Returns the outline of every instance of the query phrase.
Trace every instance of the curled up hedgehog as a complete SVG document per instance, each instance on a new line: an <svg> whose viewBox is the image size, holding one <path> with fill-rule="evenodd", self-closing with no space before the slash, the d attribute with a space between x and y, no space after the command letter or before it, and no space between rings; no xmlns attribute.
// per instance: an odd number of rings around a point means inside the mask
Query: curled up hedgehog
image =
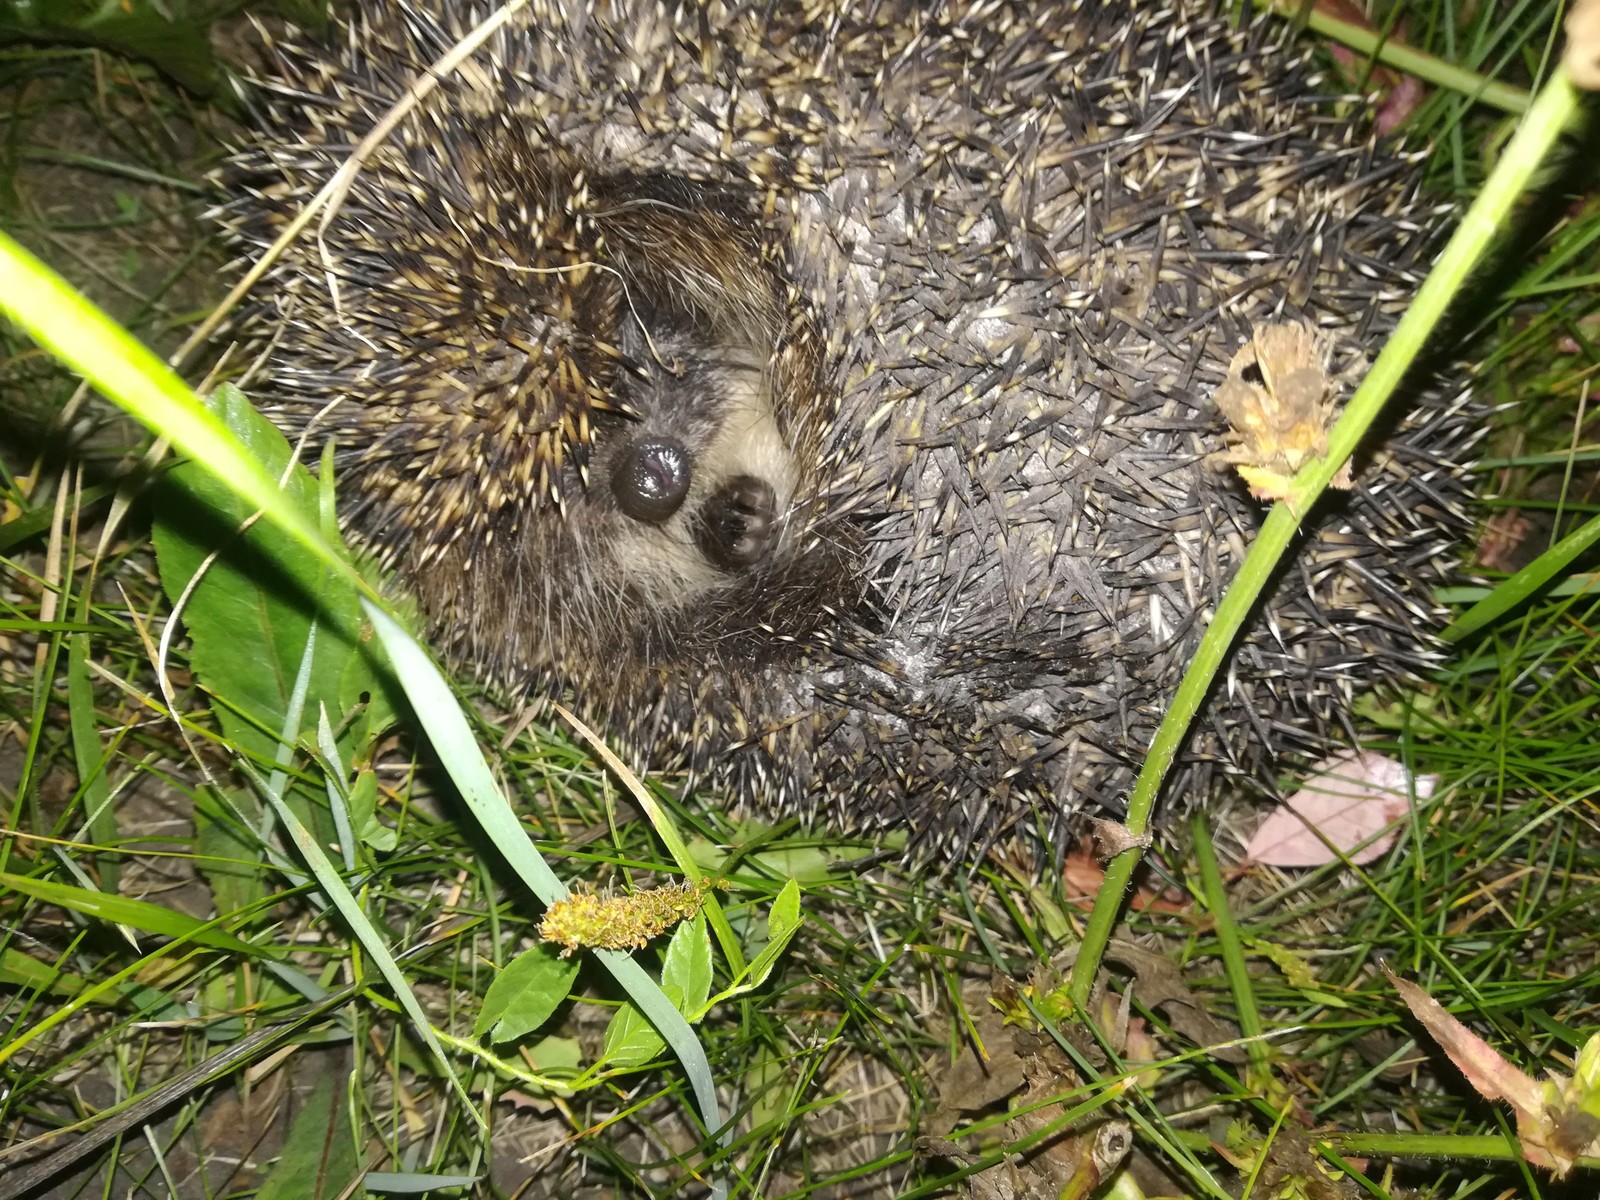
<svg viewBox="0 0 1600 1200"><path fill-rule="evenodd" d="M1035 834L1052 840L1080 810L1118 811L1185 665L1267 509L1252 493L1304 463L1419 281L1442 217L1416 196L1416 161L1376 142L1329 100L1281 21L1236 22L1200 0L723 3L694 0L534 0L408 114L368 159L325 234L291 248L266 285L279 347L256 396L287 429L337 441L347 520L413 590L453 656L514 695L568 697L651 770L679 773L767 809L865 828L906 828L923 851L956 856ZM1464 524L1462 460L1479 432L1468 395L1417 396L1357 461L1349 489L1321 506L1217 689L1170 787L1187 804L1238 780L1271 781L1277 755L1324 747L1354 691L1426 664L1435 587ZM234 158L225 221L242 250L260 250L332 175L381 114L489 11L474 4L361 2L332 43L275 40L254 100L264 133Z"/></svg>

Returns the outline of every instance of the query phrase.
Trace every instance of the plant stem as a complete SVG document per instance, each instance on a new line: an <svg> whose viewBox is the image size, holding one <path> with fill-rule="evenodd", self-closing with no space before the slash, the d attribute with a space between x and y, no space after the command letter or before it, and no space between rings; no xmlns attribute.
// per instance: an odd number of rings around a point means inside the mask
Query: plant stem
<svg viewBox="0 0 1600 1200"><path fill-rule="evenodd" d="M1530 179L1578 110L1578 95L1563 71L1557 70L1538 96L1503 155L1331 433L1327 456L1306 466L1293 480L1289 496L1274 506L1218 608L1156 734L1129 800L1126 827L1135 840L1147 832L1159 790L1217 673L1276 566L1314 503L1357 447L1472 270L1478 264ZM1090 991L1141 852L1136 846L1110 860L1072 975L1069 994L1081 1013L1086 1013Z"/></svg>

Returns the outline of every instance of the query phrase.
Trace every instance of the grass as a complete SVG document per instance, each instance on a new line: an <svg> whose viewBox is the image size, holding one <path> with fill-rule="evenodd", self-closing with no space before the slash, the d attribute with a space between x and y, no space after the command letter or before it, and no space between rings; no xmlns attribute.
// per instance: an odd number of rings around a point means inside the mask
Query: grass
<svg viewBox="0 0 1600 1200"><path fill-rule="evenodd" d="M1107 962L1129 1009L1069 983L1087 919L1064 876L1037 879L993 861L968 878L858 869L872 849L792 826L767 828L657 792L633 801L568 725L516 726L479 695L466 711L515 810L561 878L626 892L707 870L724 881L714 921L682 926L664 968L733 1109L727 1144L707 1138L686 1071L619 1012L625 999L588 955L563 987L560 960L524 962L530 983L509 1000L489 990L535 936L542 906L488 867L483 835L433 769L434 752L401 735L366 744L344 686L355 648L322 674L339 632L269 622L263 637L283 633L274 722L232 717L202 689L207 598L197 592L163 684L155 665L173 587L161 587L139 513L121 523L106 478L138 440L112 421L63 458L42 422L4 475L9 582L0 598L0 766L9 835L0 843L0 1024L6 1186L65 1147L83 1159L42 1173L53 1193L335 1195L364 1171L369 1191L440 1189L467 1177L471 1194L510 1194L536 1165L535 1187L667 1195L719 1181L733 1195L935 1194L964 1175L1005 1172L1010 1154L1115 1113L1173 1195L1265 1195L1316 1154L1375 1163L1335 1195L1592 1196L1593 1174L1559 1182L1517 1160L1510 1113L1480 1100L1413 1022L1374 961L1420 984L1519 1066L1566 1073L1595 1026L1599 765L1594 716L1597 598L1585 589L1583 558L1467 635L1424 688L1364 701L1369 741L1442 780L1398 848L1364 868L1233 872L1229 829L1199 829L1185 858L1172 848L1113 930ZM150 343L170 351L199 307L189 269L204 258L195 165L165 132L202 114L145 68L79 50L10 56L6 223ZM1546 239L1478 275L1470 331L1484 393L1502 402L1484 467L1484 523L1512 514L1553 542L1595 512L1588 390L1596 361L1593 255L1600 209L1579 197ZM1551 5L1409 5L1409 41L1451 67L1525 96L1549 64ZM1438 194L1462 201L1478 195L1505 146L1504 118L1446 87L1412 114ZM106 212L52 212L36 188L62 130L102 129L106 145L82 163ZM73 382L10 332L3 377L43 415L65 404ZM805 918L769 974L700 1014L685 992L712 1001L786 929L781 902L787 879L800 880ZM273 845L298 823L341 851L319 874ZM556 1012L547 1037L478 1038L485 1016L538 1029L538 1002ZM308 539L327 540L313 484L300 513ZM332 714L326 737L314 736L319 696ZM665 854L658 830L676 831L682 852Z"/></svg>

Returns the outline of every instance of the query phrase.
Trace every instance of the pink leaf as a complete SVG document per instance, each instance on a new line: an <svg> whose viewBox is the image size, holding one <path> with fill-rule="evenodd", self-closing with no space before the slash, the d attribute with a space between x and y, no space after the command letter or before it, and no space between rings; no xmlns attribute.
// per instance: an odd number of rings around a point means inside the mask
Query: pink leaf
<svg viewBox="0 0 1600 1200"><path fill-rule="evenodd" d="M1553 1074L1547 1083L1540 1083L1504 1058L1495 1049L1460 1022L1421 988L1397 977L1386 965L1383 969L1411 1011L1477 1091L1487 1099L1507 1101L1515 1114L1521 1150L1527 1161L1565 1176L1581 1148L1565 1147L1556 1118L1560 1115L1561 1090L1568 1081Z"/></svg>
<svg viewBox="0 0 1600 1200"><path fill-rule="evenodd" d="M1316 866L1336 861L1338 856L1322 838L1358 864L1374 861L1393 845L1397 832L1395 824L1408 813L1410 774L1403 765L1375 752L1351 749L1319 761L1301 788L1265 818L1246 847L1246 858L1257 863L1278 866ZM1416 778L1415 793L1421 800L1430 797L1438 781L1434 776ZM1358 852L1353 848L1380 834Z"/></svg>

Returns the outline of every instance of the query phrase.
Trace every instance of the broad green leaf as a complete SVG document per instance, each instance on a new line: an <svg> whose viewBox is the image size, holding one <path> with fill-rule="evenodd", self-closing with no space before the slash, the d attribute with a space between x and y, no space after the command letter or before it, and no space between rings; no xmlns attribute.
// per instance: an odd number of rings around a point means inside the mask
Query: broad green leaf
<svg viewBox="0 0 1600 1200"><path fill-rule="evenodd" d="M581 1044L576 1038L552 1036L540 1039L524 1049L523 1053L528 1063L542 1073L565 1071L577 1071L582 1064L583 1056Z"/></svg>
<svg viewBox="0 0 1600 1200"><path fill-rule="evenodd" d="M392 851L398 843L398 832L381 822L377 816L378 783L376 773L369 768L359 770L351 787L349 798L351 818L357 839L379 851Z"/></svg>
<svg viewBox="0 0 1600 1200"><path fill-rule="evenodd" d="M759 987L770 975L779 958L800 927L802 918L799 905L800 891L798 883L790 879L774 901L768 917L769 939L767 944L751 963L744 985L748 987Z"/></svg>
<svg viewBox="0 0 1600 1200"><path fill-rule="evenodd" d="M633 1003L625 1003L614 1015L607 1027L604 1038L602 1060L608 1067L627 1068L640 1066L657 1058L665 1047L665 1042ZM676 1004L676 998L668 994Z"/></svg>
<svg viewBox="0 0 1600 1200"><path fill-rule="evenodd" d="M275 957L277 952L271 948L253 945L186 915L153 903L50 881L0 872L0 890L11 890L98 919L161 936L186 939L194 943L253 957Z"/></svg>
<svg viewBox="0 0 1600 1200"><path fill-rule="evenodd" d="M540 944L520 954L502 969L488 988L473 1032L479 1037L488 1032L492 1043L515 1040L541 1027L568 996L580 965L578 958L562 958L548 944Z"/></svg>
<svg viewBox="0 0 1600 1200"><path fill-rule="evenodd" d="M344 714L343 696L363 692L372 697L377 721L388 711L377 672L361 640L362 618L354 586L305 553L299 541L264 520L239 533L239 526L257 510L215 476L191 462L169 471L159 490L154 538L163 586L175 603L213 551L218 552L181 613L193 643L191 662L201 681L219 699L218 716L229 739L266 763L271 761L312 623L318 630L306 701L309 712L324 704L334 713ZM226 385L213 394L211 407L251 454L271 475L281 478L292 451L278 429L255 412L239 389ZM318 519L318 484L297 464L283 484L285 497L307 522ZM344 742L346 758L358 749Z"/></svg>
<svg viewBox="0 0 1600 1200"><path fill-rule="evenodd" d="M0 308L46 349L140 421L163 436L296 536L307 553L354 580L350 565L286 497L276 482L170 367L13 238L0 229Z"/></svg>
<svg viewBox="0 0 1600 1200"><path fill-rule="evenodd" d="M776 878L795 879L804 885L822 883L833 877L838 866L879 848L869 843L846 840L830 840L827 844L779 846L769 849L752 848L752 844L765 840L776 828L747 818L737 823L727 836L727 847L700 836L688 841L688 849L694 863L713 876L725 875L730 860L758 865ZM898 836L902 842L906 835L901 831Z"/></svg>
<svg viewBox="0 0 1600 1200"><path fill-rule="evenodd" d="M750 1126L757 1129L786 1117L790 1111L791 1087L790 1072L782 1061L769 1054L762 1054L745 1074L745 1093L750 1102Z"/></svg>
<svg viewBox="0 0 1600 1200"><path fill-rule="evenodd" d="M176 8L148 0L136 3L107 3L102 0L51 0L45 3L19 3L0 6L0 41L58 41L93 46L151 63L190 90L203 94L211 92L216 82L216 66L206 12L186 13L182 4Z"/></svg>
<svg viewBox="0 0 1600 1200"><path fill-rule="evenodd" d="M243 909L264 897L267 889L263 873L263 849L253 832L242 828L230 815L222 814L210 795L197 800L195 812L197 866L210 885L217 912L223 915ZM255 797L242 791L230 792L236 809L246 813L257 812L260 806Z"/></svg>
<svg viewBox="0 0 1600 1200"><path fill-rule="evenodd" d="M496 783L450 686L417 642L398 625L394 618L369 600L362 601L412 707L464 802L520 879L548 905L567 896L566 888L540 855ZM693 1030L669 997L630 956L618 951L600 950L594 956L636 1002L649 1011L655 1027L663 1030L688 1075L702 1122L709 1129L723 1129L721 1111L708 1058ZM725 1143L731 1138L731 1125L721 1134Z"/></svg>
<svg viewBox="0 0 1600 1200"><path fill-rule="evenodd" d="M705 918L703 914L679 925L668 946L660 986L675 1008L689 1020L697 1020L706 1003L712 979L711 946ZM605 1063L615 1067L639 1066L655 1057L664 1049L664 1041L632 1003L623 1006L613 1017L605 1036Z"/></svg>
<svg viewBox="0 0 1600 1200"><path fill-rule="evenodd" d="M368 1172L362 1181L369 1192L393 1195L408 1195L425 1193L447 1188L466 1188L477 1182L482 1176L428 1174L420 1173Z"/></svg>
<svg viewBox="0 0 1600 1200"><path fill-rule="evenodd" d="M710 940L703 912L690 921L681 923L673 934L666 953L661 981L663 990L672 997L682 1013L692 1020L706 1002L712 981L712 961Z"/></svg>
<svg viewBox="0 0 1600 1200"><path fill-rule="evenodd" d="M38 991L47 991L69 996L78 994L84 987L86 982L81 976L59 970L50 964L42 962L21 951L7 947L0 950L0 984Z"/></svg>
<svg viewBox="0 0 1600 1200"><path fill-rule="evenodd" d="M309 1098L292 1123L279 1160L256 1193L256 1200L340 1200L345 1196L364 1197L365 1189L358 1185L352 1193L345 1192L362 1172L350 1126L348 1109L339 1078L327 1073L319 1073Z"/></svg>

